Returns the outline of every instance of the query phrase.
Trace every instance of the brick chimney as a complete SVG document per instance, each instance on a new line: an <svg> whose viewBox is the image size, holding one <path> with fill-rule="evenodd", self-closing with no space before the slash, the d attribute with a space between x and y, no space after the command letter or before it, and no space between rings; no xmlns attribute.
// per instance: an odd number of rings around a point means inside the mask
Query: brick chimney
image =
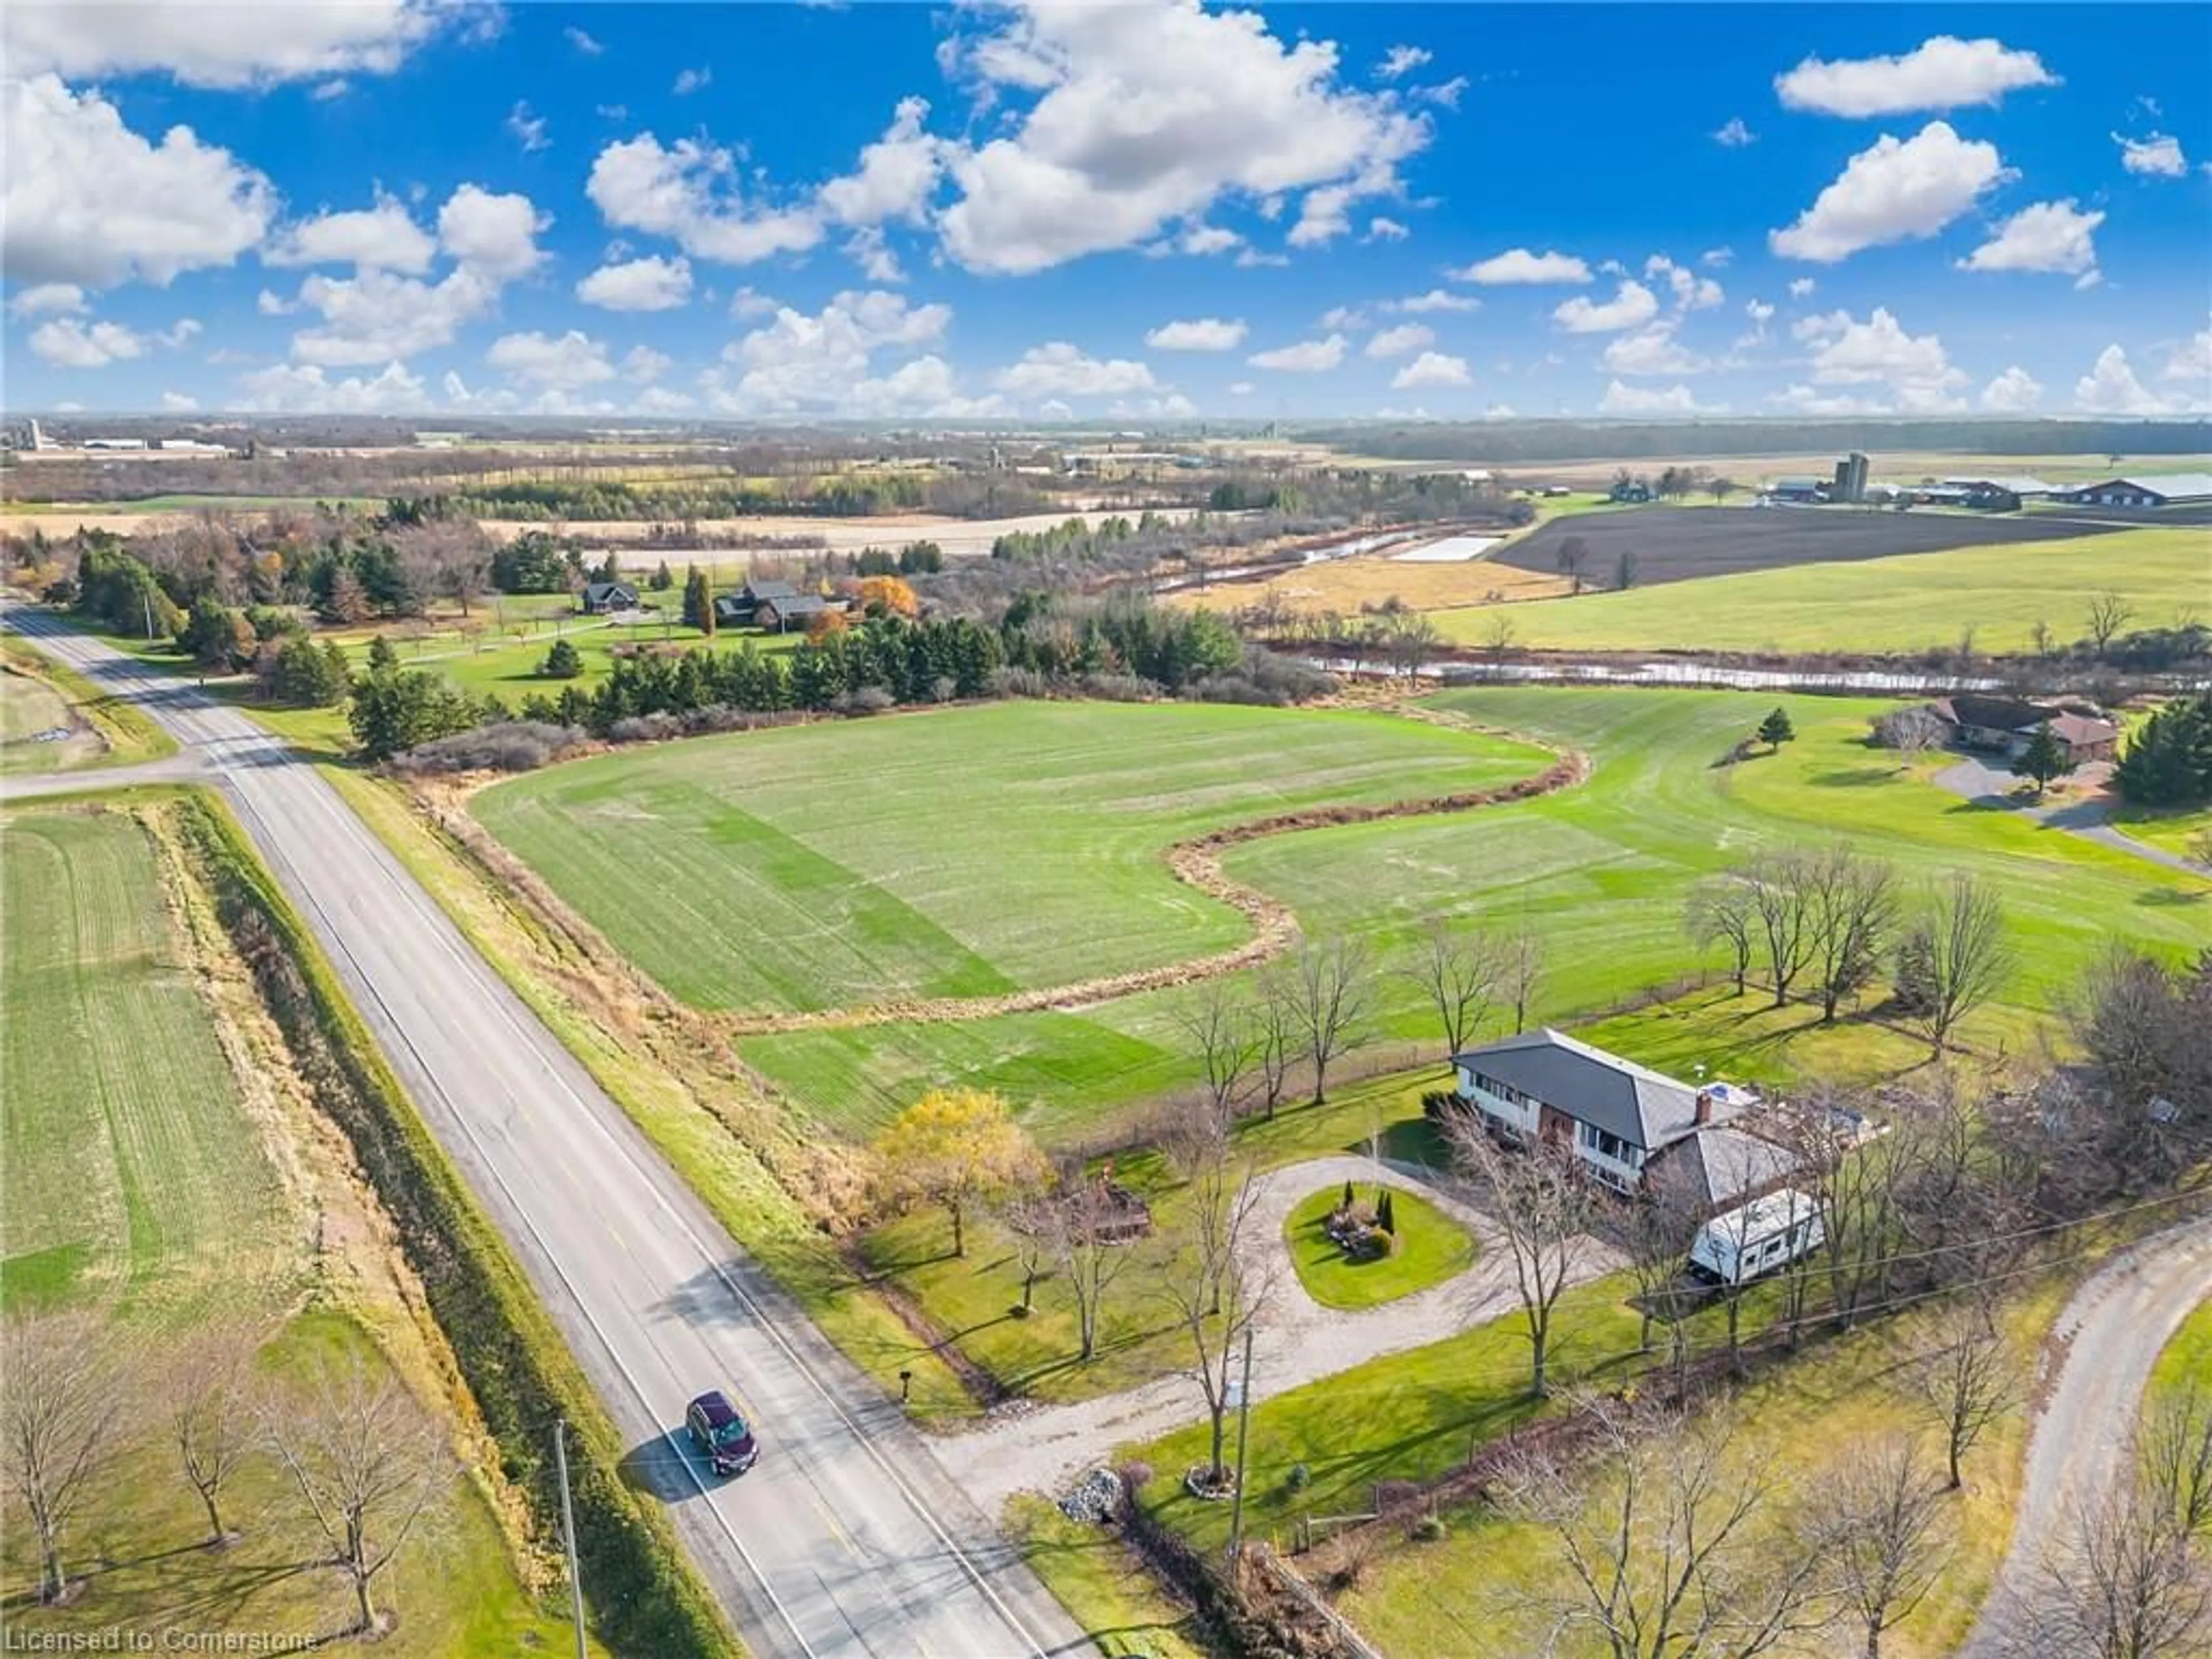
<svg viewBox="0 0 2212 1659"><path fill-rule="evenodd" d="M1713 1121L1714 1099L1711 1090L1701 1090L1697 1093L1695 1107L1695 1121L1698 1127L1709 1126Z"/></svg>

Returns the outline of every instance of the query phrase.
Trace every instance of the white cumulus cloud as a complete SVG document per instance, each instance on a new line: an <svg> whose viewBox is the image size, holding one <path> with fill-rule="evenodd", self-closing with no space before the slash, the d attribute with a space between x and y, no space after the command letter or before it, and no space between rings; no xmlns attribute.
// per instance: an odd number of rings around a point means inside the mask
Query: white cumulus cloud
<svg viewBox="0 0 2212 1659"><path fill-rule="evenodd" d="M1978 399L1982 409L1998 413L2023 413L2033 410L2040 404L2044 388L2023 368L2013 365L1992 380L1983 390Z"/></svg>
<svg viewBox="0 0 2212 1659"><path fill-rule="evenodd" d="M805 252L818 245L825 234L823 217L812 205L780 206L746 203L733 182L737 162L731 154L702 140L684 138L666 148L648 132L607 145L596 159L586 182L586 194L610 226L668 237L691 257L732 265L754 263L780 253Z"/></svg>
<svg viewBox="0 0 2212 1659"><path fill-rule="evenodd" d="M875 371L878 355L933 346L943 338L953 313L942 303L913 307L903 295L879 289L841 292L814 314L786 305L775 307L773 319L725 348L720 356L737 374L712 369L702 380L711 404L720 412L741 415L812 413L867 418L902 415L954 417L977 410L978 402L960 398L951 368L933 353L917 356L883 375Z"/></svg>
<svg viewBox="0 0 2212 1659"><path fill-rule="evenodd" d="M1856 319L1843 310L1802 319L1792 327L1795 338L1815 346L1810 362L1813 380L1820 386L1883 384L1890 389L1899 413L1939 413L1964 407L1959 392L1967 377L1952 365L1938 335L1911 336L1889 310L1877 307L1864 321Z"/></svg>
<svg viewBox="0 0 2212 1659"><path fill-rule="evenodd" d="M395 361L373 378L349 377L331 380L319 365L279 365L240 375L237 383L246 395L239 407L258 412L391 413L423 410L433 405L422 380Z"/></svg>
<svg viewBox="0 0 2212 1659"><path fill-rule="evenodd" d="M80 313L88 309L88 301L82 288L73 283L55 283L41 284L21 290L9 298L8 313L18 318L58 313Z"/></svg>
<svg viewBox="0 0 2212 1659"><path fill-rule="evenodd" d="M1524 248L1515 248L1446 274L1456 280L1485 285L1544 284L1586 284L1592 280L1590 270L1583 259L1552 251L1539 254Z"/></svg>
<svg viewBox="0 0 2212 1659"><path fill-rule="evenodd" d="M498 337L486 352L485 363L516 380L534 386L573 389L614 379L617 372L608 358L606 345L572 329L557 337L538 331L510 333Z"/></svg>
<svg viewBox="0 0 2212 1659"><path fill-rule="evenodd" d="M1434 343L1436 334L1430 327L1418 324L1407 324L1378 331L1370 338L1364 354L1371 358L1385 359L1403 356L1420 351Z"/></svg>
<svg viewBox="0 0 2212 1659"><path fill-rule="evenodd" d="M2122 149L2122 164L2126 172L2145 176L2176 179L2187 176L2188 164L2179 138L2155 131L2140 141L2115 132L2111 136Z"/></svg>
<svg viewBox="0 0 2212 1659"><path fill-rule="evenodd" d="M1322 340L1308 340L1255 354L1247 359L1250 367L1278 372L1319 373L1332 370L1341 365L1350 343L1341 333L1332 332Z"/></svg>
<svg viewBox="0 0 2212 1659"><path fill-rule="evenodd" d="M1480 301L1472 296L1461 295L1442 289L1431 289L1425 293L1396 301L1383 302L1383 310L1414 314L1448 312L1470 312L1480 308Z"/></svg>
<svg viewBox="0 0 2212 1659"><path fill-rule="evenodd" d="M1468 363L1460 356L1433 351L1425 351L1397 372L1390 384L1394 391L1432 387L1460 387L1472 385L1472 378Z"/></svg>
<svg viewBox="0 0 2212 1659"><path fill-rule="evenodd" d="M1965 40L1948 35L1931 38L1907 54L1828 62L1812 57L1774 79L1777 91L1784 107L1838 116L1859 118L1995 104L2010 91L2058 84L2034 52L2008 48L1995 39Z"/></svg>
<svg viewBox="0 0 2212 1659"><path fill-rule="evenodd" d="M1561 304L1552 313L1555 321L1570 332L1583 333L1614 331L1638 327L1652 320L1657 315L1658 302L1650 289L1631 278L1620 281L1613 300L1598 303L1579 295Z"/></svg>
<svg viewBox="0 0 2212 1659"><path fill-rule="evenodd" d="M1598 404L1599 413L1610 416L1682 416L1716 412L1716 409L1699 404L1689 387L1680 384L1664 390L1628 386L1619 380L1611 381Z"/></svg>
<svg viewBox="0 0 2212 1659"><path fill-rule="evenodd" d="M2121 346L2113 343L2100 352L2090 373L2076 381L2074 402L2081 410L2102 414L2145 416L2171 412L2177 405L2142 385Z"/></svg>
<svg viewBox="0 0 2212 1659"><path fill-rule="evenodd" d="M655 312L681 307L689 302L692 290L692 271L687 258L652 256L600 266L576 283L575 294L582 301L607 310L629 313Z"/></svg>
<svg viewBox="0 0 2212 1659"><path fill-rule="evenodd" d="M12 76L31 76L47 70L79 80L161 71L191 86L223 88L258 86L349 72L387 73L398 67L408 52L465 9L445 0L298 0L288 4L184 5L141 0L138 3L26 3L0 9L0 58L9 61Z"/></svg>
<svg viewBox="0 0 2212 1659"><path fill-rule="evenodd" d="M1990 239L1958 264L1960 269L1982 271L2010 270L2065 274L2084 279L2076 285L2089 286L2096 280L2097 261L2093 234L2107 216L2103 211L2082 212L2070 198L2028 205L2004 222Z"/></svg>
<svg viewBox="0 0 2212 1659"><path fill-rule="evenodd" d="M1340 50L1325 40L1279 40L1257 11L1206 9L1191 0L1137 0L1109 6L1034 6L997 14L997 26L947 55L1007 111L998 137L957 147L949 161L956 197L939 220L945 250L957 263L974 270L1022 274L1097 252L1139 246L1176 222L1197 220L1224 198L1260 203L1302 197L1293 242L1311 245L1343 232L1353 201L1398 193L1397 166L1429 143L1431 125L1389 92L1358 91L1341 83Z"/></svg>
<svg viewBox="0 0 2212 1659"><path fill-rule="evenodd" d="M420 276L428 270L437 252L436 241L415 222L407 209L396 200L385 197L372 209L324 213L283 228L260 255L263 264L278 267L344 264Z"/></svg>
<svg viewBox="0 0 2212 1659"><path fill-rule="evenodd" d="M1996 146L1986 142L1965 140L1947 123L1935 120L1907 141L1885 133L1873 146L1852 157L1841 175L1829 185L1791 227L1770 233L1770 247L1778 256L1819 263L1833 264L1866 248L1933 235L1972 207L1984 192L2012 176L2003 166Z"/></svg>
<svg viewBox="0 0 2212 1659"><path fill-rule="evenodd" d="M1243 343L1249 329L1242 319L1231 320L1206 318L1170 321L1150 331L1144 337L1146 345L1161 350L1212 352L1236 350Z"/></svg>
<svg viewBox="0 0 2212 1659"><path fill-rule="evenodd" d="M441 209L438 219L439 242L444 251L465 266L495 280L509 280L530 273L544 257L534 238L550 226L550 217L540 213L526 196L517 193L494 193L471 183L457 188Z"/></svg>
<svg viewBox="0 0 2212 1659"><path fill-rule="evenodd" d="M1068 342L1052 342L1030 349L1016 363L999 371L992 382L998 390L1020 398L1103 397L1152 389L1157 385L1147 366L1135 360L1094 358Z"/></svg>
<svg viewBox="0 0 2212 1659"><path fill-rule="evenodd" d="M227 264L261 242L276 210L276 195L267 179L221 148L204 143L187 125L173 125L155 145L125 125L118 110L97 92L73 93L54 74L0 81L0 150L9 157L0 190L0 262L12 282L110 286L134 276L164 286L182 271ZM3 14L13 22L32 14L59 15L72 8L16 5Z"/></svg>
<svg viewBox="0 0 2212 1659"><path fill-rule="evenodd" d="M148 341L127 327L109 321L84 321L67 316L52 319L32 331L28 342L31 351L43 362L62 368L86 369L100 368L116 361L142 357L148 350Z"/></svg>

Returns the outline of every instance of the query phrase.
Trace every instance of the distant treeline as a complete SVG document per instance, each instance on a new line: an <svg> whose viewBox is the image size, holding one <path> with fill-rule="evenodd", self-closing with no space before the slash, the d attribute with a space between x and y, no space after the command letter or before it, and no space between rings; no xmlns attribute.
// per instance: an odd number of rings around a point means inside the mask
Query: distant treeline
<svg viewBox="0 0 2212 1659"><path fill-rule="evenodd" d="M1804 422L1753 420L1623 423L1563 421L1335 424L1298 428L1289 435L1359 454L1393 459L1511 465L1671 457L1703 459L1792 453L1925 452L1997 456L2070 455L2130 458L2202 453L2212 449L2212 421L2059 420L2000 421L1958 418Z"/></svg>

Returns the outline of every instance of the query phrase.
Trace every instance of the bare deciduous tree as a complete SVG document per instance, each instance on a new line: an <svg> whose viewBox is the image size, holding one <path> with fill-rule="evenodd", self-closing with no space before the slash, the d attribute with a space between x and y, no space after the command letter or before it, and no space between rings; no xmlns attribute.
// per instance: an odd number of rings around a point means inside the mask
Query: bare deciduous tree
<svg viewBox="0 0 2212 1659"><path fill-rule="evenodd" d="M1754 885L1739 876L1725 875L1702 880L1692 888L1685 906L1685 927L1693 944L1702 950L1723 944L1729 951L1736 996L1746 993L1759 913Z"/></svg>
<svg viewBox="0 0 2212 1659"><path fill-rule="evenodd" d="M1209 981L1180 1020L1200 1060L1206 1101L1214 1117L1225 1122L1235 1116L1247 1092L1261 1043L1261 1033L1248 1010L1239 1005L1221 980Z"/></svg>
<svg viewBox="0 0 2212 1659"><path fill-rule="evenodd" d="M1500 1147L1475 1114L1448 1114L1446 1127L1455 1167L1474 1185L1505 1242L1531 1346L1531 1395L1541 1399L1548 1393L1547 1367L1556 1308L1571 1279L1597 1203L1591 1183L1572 1151L1539 1137L1518 1152Z"/></svg>
<svg viewBox="0 0 2212 1659"><path fill-rule="evenodd" d="M63 1599L69 1589L64 1553L64 1539L112 1449L111 1437L119 1414L114 1387L115 1370L100 1322L81 1313L25 1314L9 1320L5 1331L6 1388L0 1390L0 1444L7 1482L28 1516L40 1559L40 1600L49 1603Z"/></svg>
<svg viewBox="0 0 2212 1659"><path fill-rule="evenodd" d="M1980 1310L1954 1306L1938 1329L1936 1348L1920 1361L1914 1377L1915 1388L1934 1419L1944 1441L1948 1491L1963 1487L1962 1461L1990 1425L2018 1407L2023 1396L2019 1370L2006 1345Z"/></svg>
<svg viewBox="0 0 2212 1659"><path fill-rule="evenodd" d="M1176 1324L1189 1338L1194 1377L1204 1398L1211 1431L1209 1478L1217 1488L1225 1481L1224 1433L1239 1347L1265 1306L1272 1281L1249 1261L1256 1243L1259 1194L1254 1165L1235 1155L1224 1124L1192 1121L1170 1150L1187 1184L1182 1225L1162 1236L1166 1252L1157 1293L1171 1310Z"/></svg>
<svg viewBox="0 0 2212 1659"><path fill-rule="evenodd" d="M1894 921L1897 897L1894 870L1887 861L1864 857L1840 842L1806 863L1810 963L1820 991L1824 1024L1834 1021L1842 999L1854 994L1874 976L1883 940Z"/></svg>
<svg viewBox="0 0 2212 1659"><path fill-rule="evenodd" d="M1923 925L1929 951L1921 1024L1929 1036L1933 1056L1940 1058L1957 1025L1995 995L2012 973L2013 956L2007 939L2003 909L1995 889L1967 872L1957 872L1935 896Z"/></svg>
<svg viewBox="0 0 2212 1659"><path fill-rule="evenodd" d="M1079 1359L1087 1362L1095 1356L1102 1310L1113 1285L1136 1257L1136 1252L1117 1238L1115 1224L1121 1218L1104 1178L1090 1175L1078 1164L1065 1170L1057 1191L1034 1206L1037 1228L1075 1301L1079 1327Z"/></svg>
<svg viewBox="0 0 2212 1659"><path fill-rule="evenodd" d="M1526 1030L1529 1005L1534 1001L1546 968L1543 942L1525 924L1504 942L1502 952L1503 975L1505 990L1513 1001L1515 1034Z"/></svg>
<svg viewBox="0 0 2212 1659"><path fill-rule="evenodd" d="M1538 1453L1509 1472L1510 1510L1547 1528L1558 1540L1573 1588L1543 1605L1550 1629L1587 1632L1591 1650L1615 1659L1757 1659L1814 1631L1822 1622L1819 1551L1803 1545L1781 1521L1785 1490L1772 1472L1733 1448L1729 1420L1717 1415L1693 1422L1675 1413L1636 1413L1609 1403L1592 1402L1599 1437L1595 1455L1573 1467Z"/></svg>
<svg viewBox="0 0 2212 1659"><path fill-rule="evenodd" d="M2042 1566L2011 1635L2009 1659L2062 1654L2077 1659L2177 1659L2212 1650L2212 1566L2154 1492L2130 1483L2078 1516L2069 1540Z"/></svg>
<svg viewBox="0 0 2212 1659"><path fill-rule="evenodd" d="M1865 1659L1881 1659L1882 1637L1912 1614L1942 1577L1952 1545L1951 1517L1942 1484L1923 1464L1917 1443L1899 1435L1851 1448L1822 1484L1807 1537L1820 1555L1850 1621L1863 1635Z"/></svg>
<svg viewBox="0 0 2212 1659"><path fill-rule="evenodd" d="M1256 1078L1265 1116L1271 1121L1286 1091L1290 1068L1296 1053L1298 1026L1293 994L1286 982L1279 975L1270 974L1261 977L1252 1012Z"/></svg>
<svg viewBox="0 0 2212 1659"><path fill-rule="evenodd" d="M289 1475L303 1510L330 1549L327 1563L344 1574L356 1598L356 1631L381 1628L374 1599L374 1584L453 1483L456 1462L439 1425L425 1413L394 1374L374 1375L357 1358L347 1365L327 1367L312 1386L268 1408L263 1419L267 1443Z"/></svg>
<svg viewBox="0 0 2212 1659"><path fill-rule="evenodd" d="M1444 917L1429 920L1410 976L1419 985L1436 1009L1443 1032L1447 1058L1468 1048L1489 1014L1504 975L1504 951L1498 941L1481 928L1455 930Z"/></svg>
<svg viewBox="0 0 2212 1659"><path fill-rule="evenodd" d="M1943 747L1948 731L1941 719L1928 707L1916 706L1884 714L1872 721L1872 738L1876 745L1893 750L1908 762L1920 755Z"/></svg>
<svg viewBox="0 0 2212 1659"><path fill-rule="evenodd" d="M259 1421L251 1362L258 1341L248 1329L221 1327L203 1333L185 1347L167 1376L170 1432L183 1472L207 1511L210 1547L222 1547L236 1534L226 1528L221 1505L223 1492L258 1446Z"/></svg>
<svg viewBox="0 0 2212 1659"><path fill-rule="evenodd" d="M2182 1532L2191 1536L2212 1534L2212 1382L2194 1378L2177 1393L2169 1394L2150 1407L2136 1439L2142 1478L2151 1496L2168 1510Z"/></svg>
<svg viewBox="0 0 2212 1659"><path fill-rule="evenodd" d="M2133 608L2119 592L2108 590L2092 596L2087 617L2087 635L2096 653L2102 656L2112 641L2134 617Z"/></svg>
<svg viewBox="0 0 2212 1659"><path fill-rule="evenodd" d="M1304 1039L1305 1054L1313 1069L1313 1104L1324 1103L1327 1067L1349 1047L1367 1012L1370 991L1367 958L1363 949L1350 940L1340 939L1328 945L1308 945L1293 963L1289 985L1297 1027Z"/></svg>
<svg viewBox="0 0 2212 1659"><path fill-rule="evenodd" d="M1664 1164L1646 1182L1644 1194L1626 1211L1621 1225L1623 1241L1638 1286L1636 1304L1640 1316L1639 1348L1646 1353L1651 1349L1651 1328L1655 1320L1663 1319L1668 1326L1671 1358L1678 1366L1687 1359L1688 1316L1697 1309L1697 1298L1683 1291L1684 1264L1702 1218L1701 1206L1686 1184L1668 1176Z"/></svg>
<svg viewBox="0 0 2212 1659"><path fill-rule="evenodd" d="M1760 854L1752 860L1743 874L1752 887L1753 910L1757 927L1755 938L1765 965L1776 1008L1785 1006L1794 983L1808 964L1812 950L1812 931L1809 922L1809 858L1798 849L1785 848Z"/></svg>

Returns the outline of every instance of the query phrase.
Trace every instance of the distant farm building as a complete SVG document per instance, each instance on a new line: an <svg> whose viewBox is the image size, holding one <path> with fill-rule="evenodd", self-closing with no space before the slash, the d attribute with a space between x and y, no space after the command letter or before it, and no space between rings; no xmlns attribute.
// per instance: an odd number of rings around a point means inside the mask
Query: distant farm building
<svg viewBox="0 0 2212 1659"><path fill-rule="evenodd" d="M1964 506L1993 511L2016 511L2027 501L2046 499L2053 494L2052 486L2033 477L1951 477L1942 481L1942 488L1964 491Z"/></svg>
<svg viewBox="0 0 2212 1659"><path fill-rule="evenodd" d="M1776 480L1765 493L1774 500L1790 503L1808 504L1826 501L1830 485L1828 481L1808 477L1792 477Z"/></svg>
<svg viewBox="0 0 2212 1659"><path fill-rule="evenodd" d="M1650 484L1644 479L1624 479L1614 483L1609 492L1609 499L1615 502L1637 504L1648 503L1655 498L1655 493Z"/></svg>
<svg viewBox="0 0 2212 1659"><path fill-rule="evenodd" d="M2177 474L2113 478L2056 495L2052 499L2075 505L2144 508L2212 503L2212 474Z"/></svg>
<svg viewBox="0 0 2212 1659"><path fill-rule="evenodd" d="M1836 464L1830 499L1840 502L1856 504L1864 499L1869 479L1869 459L1863 453L1852 452Z"/></svg>

